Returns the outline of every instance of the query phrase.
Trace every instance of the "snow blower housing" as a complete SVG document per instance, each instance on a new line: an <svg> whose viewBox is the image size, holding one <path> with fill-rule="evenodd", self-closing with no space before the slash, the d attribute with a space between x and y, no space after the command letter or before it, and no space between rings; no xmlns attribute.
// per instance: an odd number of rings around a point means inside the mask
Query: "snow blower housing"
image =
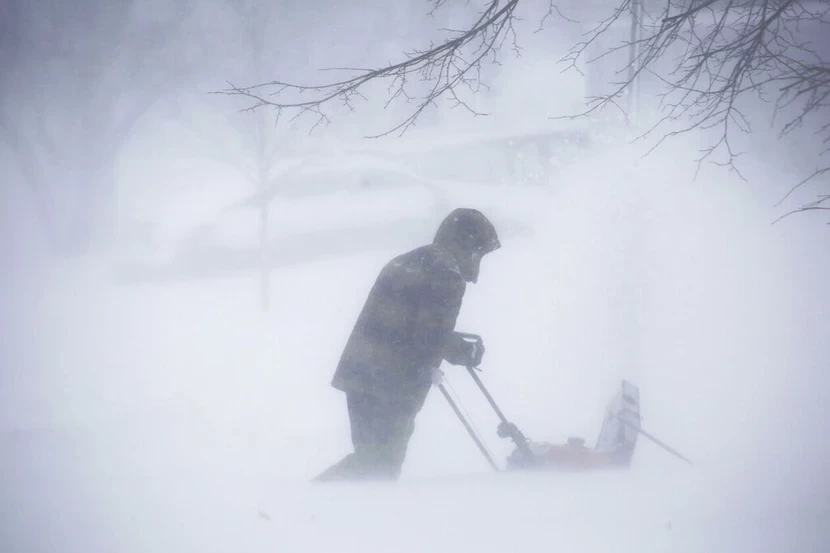
<svg viewBox="0 0 830 553"><path fill-rule="evenodd" d="M527 442L527 448L518 447L507 459L507 468L512 469L526 469L585 470L605 468L626 468L630 465L637 442L640 419L639 389L635 385L623 380L619 391L608 403L602 426L594 448L590 448L585 445L585 440L580 437L570 437L565 444L555 444L544 442ZM505 434L502 428L500 435Z"/></svg>

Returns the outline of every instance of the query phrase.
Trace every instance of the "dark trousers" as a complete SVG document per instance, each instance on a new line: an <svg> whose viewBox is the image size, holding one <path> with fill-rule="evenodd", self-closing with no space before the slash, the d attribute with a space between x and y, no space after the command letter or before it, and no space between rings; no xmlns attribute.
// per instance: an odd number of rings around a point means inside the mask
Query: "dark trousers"
<svg viewBox="0 0 830 553"><path fill-rule="evenodd" d="M427 387L416 394L393 399L386 399L360 392L347 392L347 408L350 420L352 443L355 451L314 479L318 481L373 479L378 480L396 480L399 476L405 459L409 441L414 431L414 420L424 401L429 388Z"/></svg>

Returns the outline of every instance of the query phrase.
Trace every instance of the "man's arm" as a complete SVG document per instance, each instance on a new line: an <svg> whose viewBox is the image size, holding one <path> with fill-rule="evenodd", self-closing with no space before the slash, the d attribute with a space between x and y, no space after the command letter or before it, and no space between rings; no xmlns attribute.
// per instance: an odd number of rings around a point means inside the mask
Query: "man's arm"
<svg viewBox="0 0 830 553"><path fill-rule="evenodd" d="M414 344L419 351L437 354L451 362L458 356L459 341L454 332L466 287L464 280L458 273L447 269L441 269L428 278L419 291L417 308L415 314L413 337Z"/></svg>

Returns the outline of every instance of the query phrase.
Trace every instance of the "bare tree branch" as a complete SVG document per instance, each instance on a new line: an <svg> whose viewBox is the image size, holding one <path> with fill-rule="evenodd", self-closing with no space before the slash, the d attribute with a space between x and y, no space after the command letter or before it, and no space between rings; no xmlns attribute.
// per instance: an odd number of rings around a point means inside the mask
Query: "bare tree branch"
<svg viewBox="0 0 830 553"><path fill-rule="evenodd" d="M541 20L538 29L534 32L537 33L542 32L548 19L556 15L563 20L572 23L576 24L581 23L574 19L570 18L563 14L558 5L552 0L549 1L548 11L544 15Z"/></svg>
<svg viewBox="0 0 830 553"><path fill-rule="evenodd" d="M694 130L717 131L718 135L697 160L698 166L707 160L740 173L737 163L740 153L734 148L735 136L753 131L745 109L747 100L755 98L772 104L773 117L781 115L787 117L780 125L780 135L785 136L795 129L812 125L824 144L830 144L830 125L827 121L830 107L830 62L809 42L799 37L812 26L813 36L830 33L830 0L807 2L796 0L668 0L659 12L647 16L641 23L642 38L607 49L600 57L625 49L636 49L637 54L623 70L632 69L626 77L614 83L610 93L593 98L585 111L569 118L586 116L613 104L630 91L641 76L647 74L658 79L666 91L659 95L660 116L657 122L640 135L641 140L670 125L680 127L664 134L650 152L669 138ZM587 57L588 47L599 40L615 23L621 23L635 5L634 0L625 0L561 60L573 67L580 60ZM826 168L819 170L792 189L787 196L806 182L827 176ZM657 64L673 55L678 56L666 73Z"/></svg>
<svg viewBox="0 0 830 553"><path fill-rule="evenodd" d="M293 119L309 114L317 117L314 127L329 122L325 107L335 101L353 110L353 100L365 97L362 90L373 81L387 82L388 105L397 100L416 105L409 116L393 128L371 137L384 136L398 131L402 134L414 124L422 112L442 98L450 99L452 107L460 107L475 115L486 115L476 111L462 97L462 89L474 93L482 86L480 75L481 65L488 58L497 64L497 54L509 37L514 51L518 49L513 23L518 0L491 0L474 23L467 29L445 31L453 37L430 48L405 54L405 60L375 69L350 69L359 72L356 76L320 85L301 85L277 81L242 87L229 82L229 88L215 93L242 97L253 102L246 110L253 110L266 106L274 108L278 117L285 112L294 112ZM312 95L309 99L281 99L290 93ZM432 0L432 13L443 5L445 0Z"/></svg>
<svg viewBox="0 0 830 553"><path fill-rule="evenodd" d="M777 218L773 223L774 224L794 214L815 211L830 211L830 205L823 205L826 202L830 204L830 195L820 195L818 199L799 208L793 210ZM830 225L830 221L826 224Z"/></svg>
<svg viewBox="0 0 830 553"><path fill-rule="evenodd" d="M759 101L770 104L774 122L782 138L800 128L813 129L826 154L830 149L830 63L814 37L830 36L830 0L609 0L608 11L560 61L567 67L578 70L580 62L592 63L624 51L633 53L618 69L610 92L591 98L584 112L554 118L569 119L590 115L611 106L623 109L620 101L635 91L638 81L646 75L662 84L664 92L657 96L658 120L640 135L641 140L662 134L650 152L669 138L693 131L716 133L709 146L700 150L697 170L705 161L731 169L744 179L739 168L739 136L754 132L748 102ZM442 99L475 115L482 115L465 102L466 94L480 90L482 60L498 63L497 54L506 44L518 52L514 21L519 0L487 0L475 23L462 30L445 30L450 38L441 43L406 55L404 60L373 69L350 69L354 76L318 85L299 85L279 80L243 87L229 83L229 88L215 93L241 97L251 103L245 110L273 107L278 117L290 110L292 120L308 114L316 117L315 127L329 122L328 105L339 104L354 110L354 100L365 97L368 84L377 81L386 83L387 106L397 101L415 106L407 117L393 128L373 137L406 131L426 109ZM628 25L632 18L636 32L597 55L588 54L618 27ZM541 18L539 31L553 15L571 23L554 0L549 0L547 13ZM446 0L428 0L430 16L447 4ZM806 181L826 179L830 174L821 166Z"/></svg>

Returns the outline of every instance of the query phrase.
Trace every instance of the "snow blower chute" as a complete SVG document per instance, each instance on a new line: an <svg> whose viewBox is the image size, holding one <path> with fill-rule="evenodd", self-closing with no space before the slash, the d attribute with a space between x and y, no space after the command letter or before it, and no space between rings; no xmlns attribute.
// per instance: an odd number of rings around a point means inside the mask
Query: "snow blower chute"
<svg viewBox="0 0 830 553"><path fill-rule="evenodd" d="M477 374L480 370L474 367L466 367L469 373L501 421L497 428L497 435L502 438L510 438L517 448L507 457L506 470L581 470L626 468L630 466L639 435L642 435L670 453L690 464L690 460L641 428L639 389L633 384L623 379L619 390L607 405L605 417L594 448L586 447L584 438L569 438L565 445L531 441L512 423L506 418ZM497 471L501 470L444 385L441 381L438 387L469 434L492 468ZM464 334L465 339L474 343L481 343L481 337L473 334Z"/></svg>

